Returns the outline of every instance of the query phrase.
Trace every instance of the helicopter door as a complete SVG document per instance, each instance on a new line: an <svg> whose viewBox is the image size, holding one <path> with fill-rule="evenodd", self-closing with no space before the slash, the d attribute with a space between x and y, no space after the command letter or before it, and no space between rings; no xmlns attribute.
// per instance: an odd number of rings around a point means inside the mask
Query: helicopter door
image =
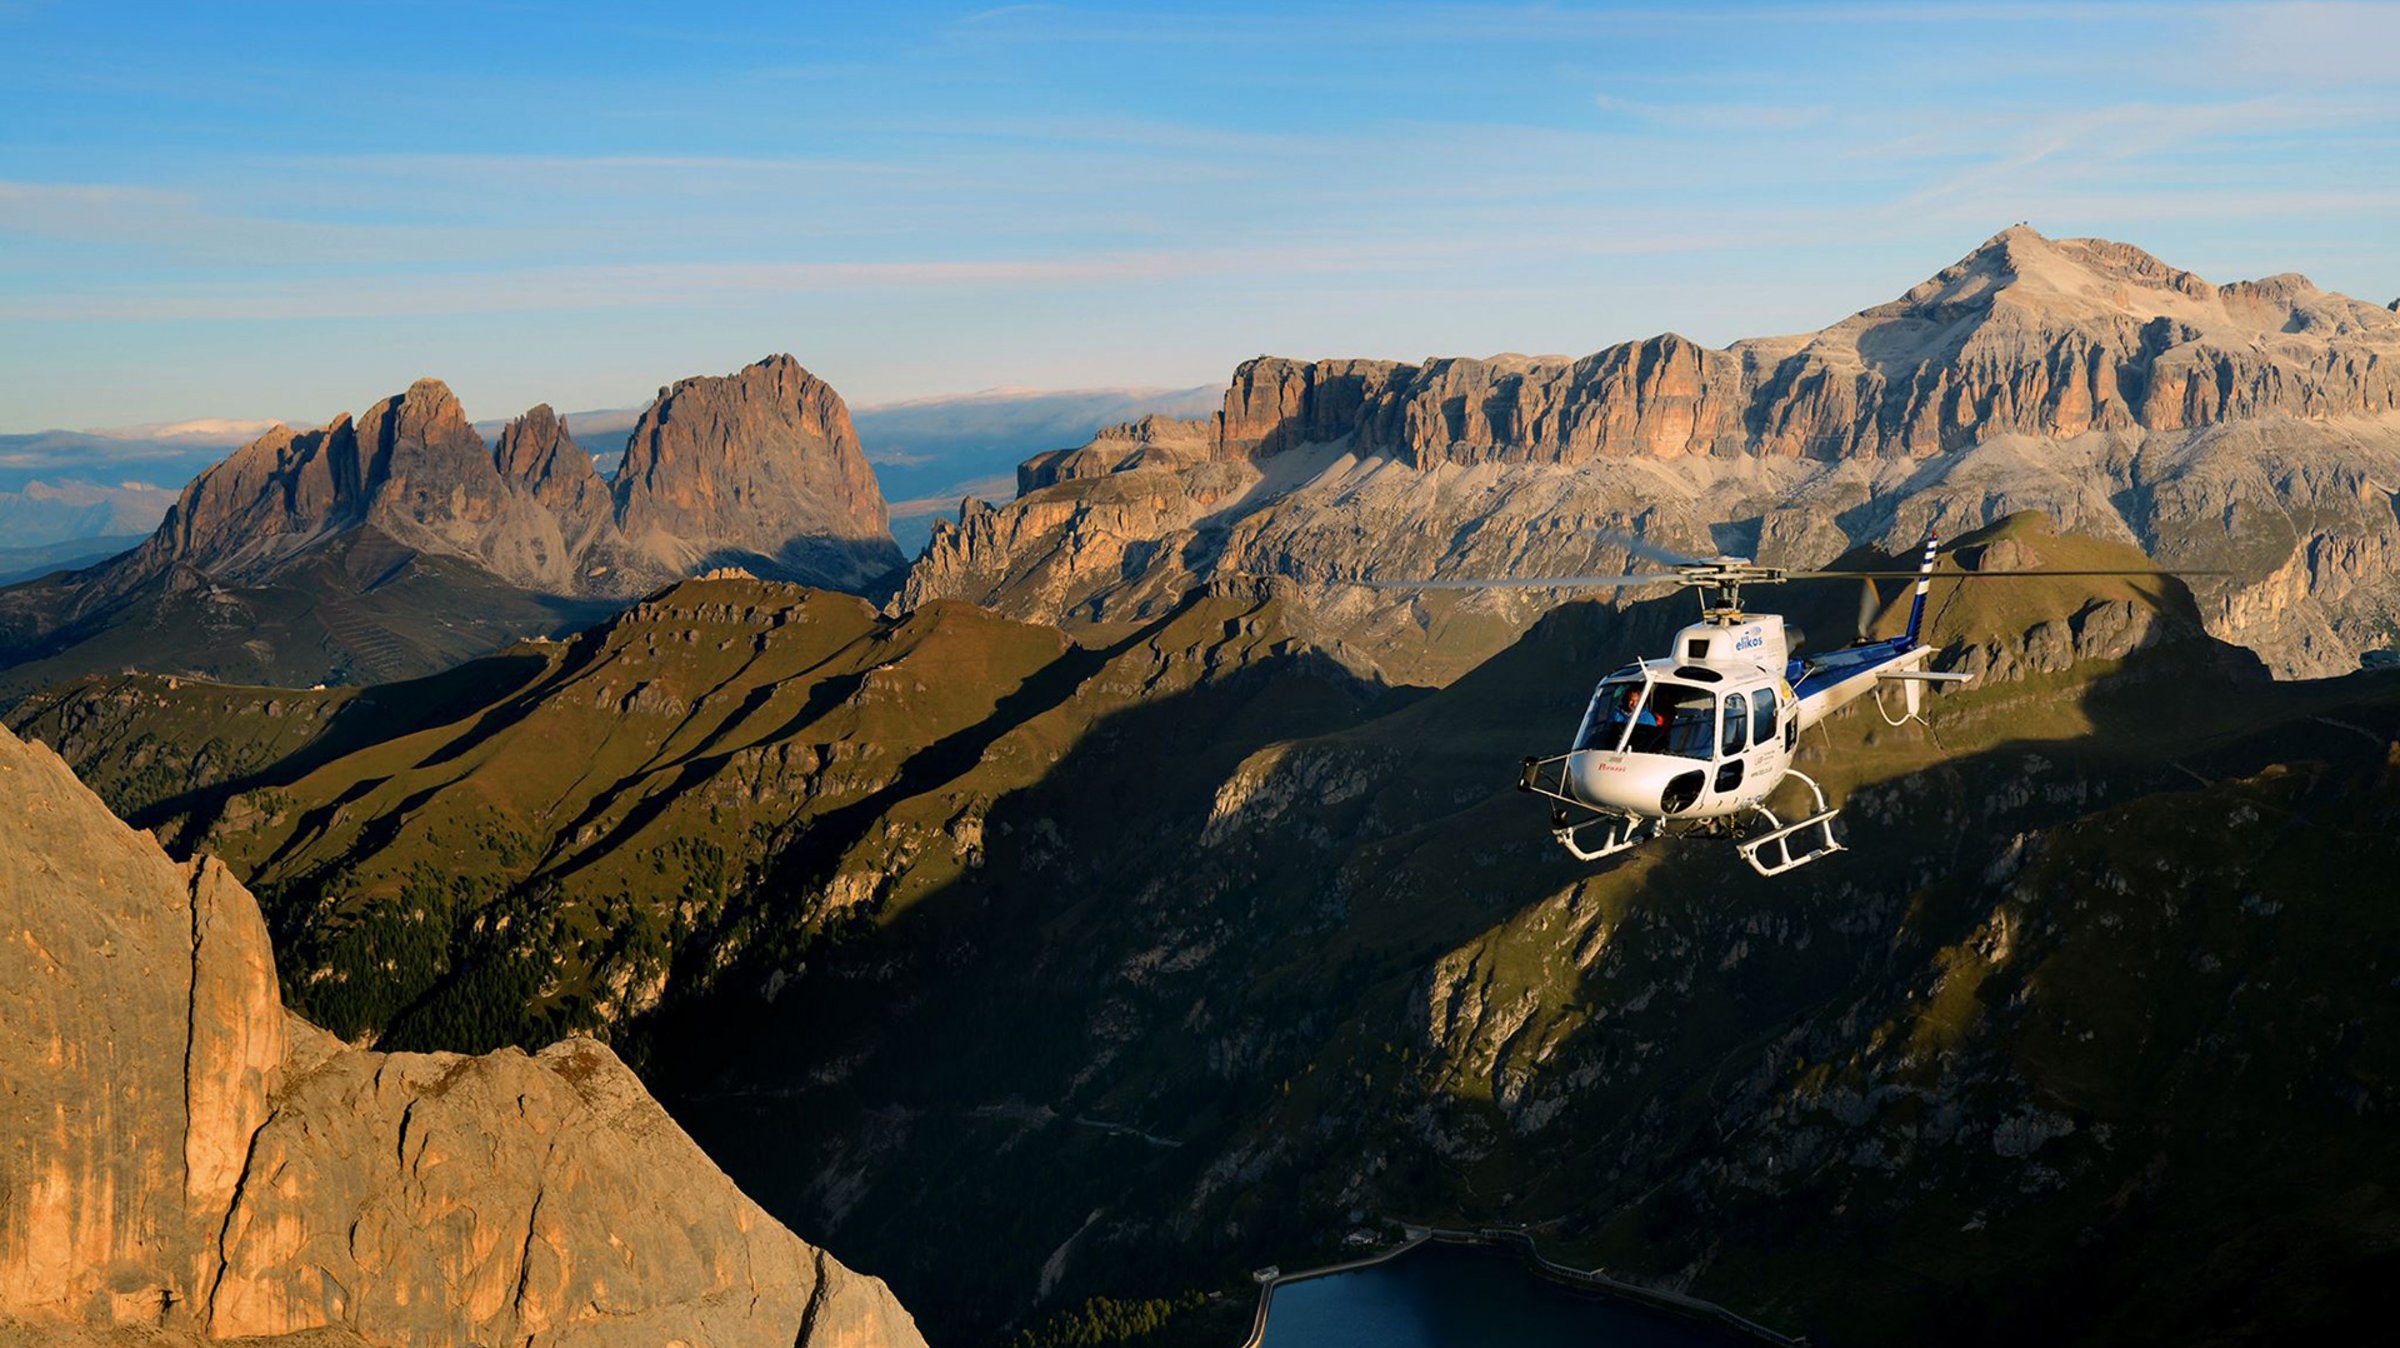
<svg viewBox="0 0 2400 1348"><path fill-rule="evenodd" d="M1752 739L1757 751L1757 757L1762 760L1771 756L1777 738L1778 718L1778 702L1774 689L1770 687L1758 690L1753 696Z"/></svg>
<svg viewBox="0 0 2400 1348"><path fill-rule="evenodd" d="M1744 695L1732 692L1724 698L1722 706L1722 730L1720 740L1720 756L1722 760L1715 777L1714 790L1721 794L1737 790L1743 781L1745 766L1744 753L1749 743L1748 735L1750 711Z"/></svg>

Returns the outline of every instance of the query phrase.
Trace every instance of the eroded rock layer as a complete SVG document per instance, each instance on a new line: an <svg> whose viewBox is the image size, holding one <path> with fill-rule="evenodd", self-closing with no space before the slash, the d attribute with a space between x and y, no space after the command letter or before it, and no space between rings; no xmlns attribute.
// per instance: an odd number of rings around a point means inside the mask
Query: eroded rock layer
<svg viewBox="0 0 2400 1348"><path fill-rule="evenodd" d="M2297 417L2370 416L2400 410L2400 325L2378 306L2322 291L2297 274L2217 286L2128 245L2093 239L2051 240L2019 225L1905 294L1812 335L1742 341L1720 352L1672 334L1618 345L1581 359L1506 357L1419 362L1249 360L1236 371L1216 430L1220 455L1247 458L1350 436L1357 448L1412 463L1584 462L1611 457L1742 453L1822 458L1939 453L2012 433L2064 438L2093 430L2173 430L2280 414Z"/></svg>

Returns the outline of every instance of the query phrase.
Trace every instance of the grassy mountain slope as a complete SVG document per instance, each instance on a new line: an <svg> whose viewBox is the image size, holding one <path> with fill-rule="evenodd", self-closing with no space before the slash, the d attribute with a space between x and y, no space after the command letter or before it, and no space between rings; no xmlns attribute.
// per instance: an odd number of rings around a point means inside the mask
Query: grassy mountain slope
<svg viewBox="0 0 2400 1348"><path fill-rule="evenodd" d="M686 581L569 643L531 643L426 680L369 689L266 690L133 675L83 681L27 701L14 719L72 754L118 809L177 844L219 851L260 890L279 935L290 993L338 1030L399 1044L508 1043L554 1028L621 1026L657 1007L670 985L693 998L719 986L781 986L800 951L827 931L889 918L982 864L988 803L1028 784L1125 706L1278 661L1255 733L1212 722L1190 728L1221 757L1354 709L1375 694L1322 662L1291 654L1269 599L1215 594L1095 649L949 601L888 621L853 596L743 579Z"/></svg>
<svg viewBox="0 0 2400 1348"><path fill-rule="evenodd" d="M2271 855L2234 872L2228 847L2193 852L2165 869L2114 811L2190 814L2186 832L2219 827L2260 780L2322 779L2334 799L2375 798L2392 711L2368 684L2269 685L2242 655L2200 638L2187 606L2153 582L1999 581L1937 599L1939 640L1993 681L1939 701L1939 739L1853 711L1810 746L1805 766L1850 801L1851 854L1777 882L1755 878L1720 843L1673 844L1596 871L1571 863L1542 836L1539 807L1505 791L1516 756L1571 727L1593 672L1621 658L1627 633L1595 605L1561 609L1518 646L1448 689L1373 721L1266 747L1208 790L1115 792L1116 761L1072 759L986 824L1056 829L1061 845L995 856L973 886L923 902L912 927L828 957L802 995L750 1026L735 1069L687 1093L683 1110L739 1174L948 1305L1006 1302L1060 1263L1053 1303L1087 1291L1165 1294L1198 1269L1301 1257L1375 1214L1533 1222L1564 1250L1696 1287L1834 1342L1912 1340L1958 1295L2059 1284L2083 1253L2057 1208L2131 1183L2221 1103L2143 1094L2078 1103L2065 1079L2113 1073L2124 1041L2083 1040L2055 1082L2043 1022L2198 1015L2193 1005L2144 1007L2170 976L2045 978L2013 1007L2020 972L2087 959L2197 887L2309 885ZM2220 1284L2186 1285L2103 1211L2127 1282L2000 1308L1987 1327L2001 1338L2054 1311L2083 1333L2111 1306L2257 1325ZM2123 892L2043 931L2068 949L1994 973L1974 965L2018 904L2017 876L2080 875L2069 846L2125 850ZM2299 1152L2297 1193L2339 1192L2351 1182L2309 1148L2348 1129L2349 1104L2256 1082L2259 1131ZM1960 548L2011 566L2138 565L2122 550L2017 524ZM2239 1158L2200 1145L2183 1230L2247 1229ZM2380 1198L2281 1271L2315 1294L2372 1258ZM2330 1011L2296 988L2231 1043L2370 1019L2386 968ZM2228 984L2259 976L2252 948L2216 950L2181 933L2135 952L2154 965L2212 961ZM2355 882L2350 902L2324 914L2340 941L2389 943L2390 926ZM844 1156L831 1172L787 1170L780 1159L795 1136ZM975 1232L974 1273L923 1233L963 1222ZM2182 1068L2200 1074L2227 1043L2201 1038ZM1632 621L1656 629L1683 617L1671 603ZM1812 626L1838 631L1839 593ZM2063 1198L2044 1167L2086 1186ZM1948 1109L1935 1139L1914 1116ZM1840 1257L1791 1254L1839 1238Z"/></svg>
<svg viewBox="0 0 2400 1348"><path fill-rule="evenodd" d="M232 682L275 684L355 684L421 677L490 651L527 632L561 633L583 627L620 606L608 602L543 595L514 586L465 560L418 552L364 528L260 586L219 584L187 571L159 590L92 602L90 612L54 630L52 615L75 611L94 572L51 576L0 593L0 709L57 682L95 671L135 670Z"/></svg>

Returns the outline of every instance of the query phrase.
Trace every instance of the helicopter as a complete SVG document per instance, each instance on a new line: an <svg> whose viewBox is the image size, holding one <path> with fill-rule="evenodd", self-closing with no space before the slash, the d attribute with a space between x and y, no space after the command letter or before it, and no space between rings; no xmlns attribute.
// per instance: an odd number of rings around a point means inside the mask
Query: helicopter
<svg viewBox="0 0 2400 1348"><path fill-rule="evenodd" d="M1379 582L1390 589L1617 588L1667 583L1699 591L1702 619L1676 632L1667 655L1638 660L1601 678L1567 752L1524 758L1517 789L1549 799L1553 835L1577 860L1598 861L1674 832L1729 837L1752 869L1770 878L1846 850L1832 827L1840 812L1817 781L1794 766L1801 733L1862 696L1897 685L1905 712L1893 725L1920 720L1927 685L1965 683L1971 675L1926 668L1935 651L1921 637L1939 546L1938 535L1928 532L1917 570L1791 570L1732 556L1688 557L1635 538L1611 537L1632 552L1670 565L1670 570L1603 576ZM1742 587L1821 579L1862 581L1860 639L1847 647L1807 656L1794 655L1795 636L1780 615L1744 611ZM1912 579L1915 587L1905 632L1885 640L1867 637L1877 579ZM2204 573L2134 569L1971 571L1947 578L2192 575ZM1809 803L1787 822L1766 803L1788 781L1806 789Z"/></svg>

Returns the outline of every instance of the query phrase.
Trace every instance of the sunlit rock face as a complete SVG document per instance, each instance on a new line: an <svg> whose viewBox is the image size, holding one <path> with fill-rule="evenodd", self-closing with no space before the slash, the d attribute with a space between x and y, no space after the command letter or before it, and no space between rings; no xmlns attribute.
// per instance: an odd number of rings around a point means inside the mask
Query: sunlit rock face
<svg viewBox="0 0 2400 1348"><path fill-rule="evenodd" d="M638 550L679 574L695 574L703 561L738 559L758 574L843 588L863 587L904 564L890 535L887 509L840 395L785 354L727 376L691 378L664 390L634 428L616 484L616 521Z"/></svg>
<svg viewBox="0 0 2400 1348"><path fill-rule="evenodd" d="M0 1287L0 1338L134 1326L208 1339L321 1331L367 1345L759 1343L921 1345L912 1322L879 1281L854 1274L768 1218L698 1150L603 1044L572 1038L533 1055L384 1054L353 1049L282 1008L267 930L249 893L215 860L173 863L147 834L126 829L46 748L0 734L0 1001Z"/></svg>
<svg viewBox="0 0 2400 1348"><path fill-rule="evenodd" d="M2390 565L2400 547L2400 316L2288 275L2218 286L2121 243L2051 239L2017 226L1898 298L1817 332L1707 348L1669 333L1585 356L1393 361L1254 359L1237 368L1214 421L1137 423L1025 464L1014 502L969 505L938 529L902 590L902 603L961 596L1025 618L1101 622L1147 616L1216 575L1275 575L1299 582L1310 634L1353 663L1397 681L1443 682L1499 649L1567 591L1433 595L1361 584L1419 578L1609 574L1650 565L1608 537L1630 533L1699 556L1732 551L1791 566L1817 566L1860 544L1904 549L1931 527L1953 535L2032 508L2083 531L2136 542L2165 564L2228 573L2194 581L2214 633L2252 648L2282 675L2339 674L2388 638L2400 601Z"/></svg>

